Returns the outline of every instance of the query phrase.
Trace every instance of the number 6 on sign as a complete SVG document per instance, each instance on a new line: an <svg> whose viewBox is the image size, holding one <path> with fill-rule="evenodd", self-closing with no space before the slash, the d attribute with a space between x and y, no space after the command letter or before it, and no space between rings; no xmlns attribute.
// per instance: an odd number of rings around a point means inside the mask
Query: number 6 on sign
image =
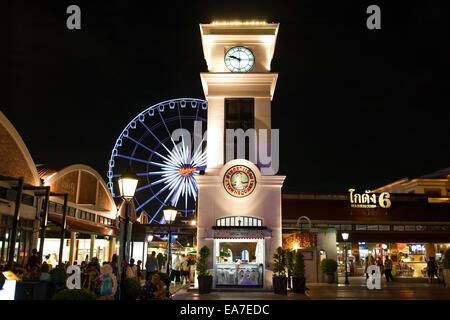
<svg viewBox="0 0 450 320"><path fill-rule="evenodd" d="M366 282L368 289L372 290L375 289L381 289L381 274L380 269L378 266L372 265L367 268L367 273L369 276L369 277Z"/></svg>

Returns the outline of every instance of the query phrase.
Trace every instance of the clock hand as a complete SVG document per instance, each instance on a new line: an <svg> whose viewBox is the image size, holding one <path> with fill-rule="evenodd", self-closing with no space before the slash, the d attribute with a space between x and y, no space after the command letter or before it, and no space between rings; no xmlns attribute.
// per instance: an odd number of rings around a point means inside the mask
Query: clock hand
<svg viewBox="0 0 450 320"><path fill-rule="evenodd" d="M241 59L234 56L230 56L230 58L233 58L239 61L241 60Z"/></svg>

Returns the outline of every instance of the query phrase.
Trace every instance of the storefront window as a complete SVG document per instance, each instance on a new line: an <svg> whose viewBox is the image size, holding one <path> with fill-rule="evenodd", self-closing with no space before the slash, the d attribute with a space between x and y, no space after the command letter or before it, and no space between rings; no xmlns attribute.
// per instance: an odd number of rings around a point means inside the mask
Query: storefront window
<svg viewBox="0 0 450 320"><path fill-rule="evenodd" d="M215 261L216 285L223 286L263 286L263 269L264 255L264 239L215 239Z"/></svg>
<svg viewBox="0 0 450 320"><path fill-rule="evenodd" d="M237 217L229 217L221 218L216 220L216 225L219 226L237 226L248 227L246 226L255 227L261 227L262 225L262 220L257 218L236 216Z"/></svg>

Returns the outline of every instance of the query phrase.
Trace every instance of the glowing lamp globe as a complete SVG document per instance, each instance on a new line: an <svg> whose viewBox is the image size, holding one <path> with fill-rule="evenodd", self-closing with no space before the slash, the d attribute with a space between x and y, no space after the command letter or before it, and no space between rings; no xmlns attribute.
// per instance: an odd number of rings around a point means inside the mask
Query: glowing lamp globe
<svg viewBox="0 0 450 320"><path fill-rule="evenodd" d="M149 235L147 238L148 243L149 242L152 242L153 238L153 235Z"/></svg>
<svg viewBox="0 0 450 320"><path fill-rule="evenodd" d="M171 205L169 205L163 209L164 218L167 223L170 224L175 220L177 212L178 212L176 208Z"/></svg>
<svg viewBox="0 0 450 320"><path fill-rule="evenodd" d="M120 192L120 196L128 200L133 198L135 194L136 189L138 182L138 178L136 174L130 169L132 168L128 168L124 174L118 179L118 183Z"/></svg>
<svg viewBox="0 0 450 320"><path fill-rule="evenodd" d="M348 240L349 234L347 233L342 233L342 237L344 241Z"/></svg>

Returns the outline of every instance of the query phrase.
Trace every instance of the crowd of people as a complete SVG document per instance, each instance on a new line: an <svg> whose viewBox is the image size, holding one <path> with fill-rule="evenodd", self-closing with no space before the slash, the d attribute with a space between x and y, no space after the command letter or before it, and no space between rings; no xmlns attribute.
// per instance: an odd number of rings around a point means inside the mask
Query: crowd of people
<svg viewBox="0 0 450 320"><path fill-rule="evenodd" d="M372 256L365 258L364 265L365 273L367 278L369 277L368 270L369 266L373 265L377 266L382 274L384 274L387 282L391 281L393 282L395 281L393 275L392 276L393 263L389 256L386 256L384 263L384 265L380 257L375 261ZM428 276L428 282L432 283L435 276L440 284L439 270L442 269L442 259L436 262L434 257L430 256L427 261L426 273ZM403 261L399 260L399 265L401 265Z"/></svg>
<svg viewBox="0 0 450 320"><path fill-rule="evenodd" d="M103 262L101 267L98 258L92 257L90 260L88 255L79 265L77 261L73 261L73 265L79 266L81 275L81 287L90 291L98 295L102 295L105 271L109 274L107 278L113 277L116 284L120 284L121 277L124 275L126 279L131 278L137 280L139 284L144 283L141 299L166 299L170 296L168 295L170 283L186 285L190 285L191 267L195 262L192 257L181 255L176 255L171 264L171 272L169 277L162 279L158 273L162 271L166 272L166 266L157 259L155 250L147 258L145 266L142 265L142 260L136 261L132 258L128 261L122 260L122 268L123 274L120 274L118 255L114 254L111 260ZM57 282L64 282L67 277L67 270L70 265L69 262L57 264L55 267L49 262L49 256L40 257L36 249L33 249L26 265L22 266L18 264L14 264L12 270L21 280L28 281L55 281L56 277L53 276L58 269L59 275ZM103 268L108 264L108 269Z"/></svg>

